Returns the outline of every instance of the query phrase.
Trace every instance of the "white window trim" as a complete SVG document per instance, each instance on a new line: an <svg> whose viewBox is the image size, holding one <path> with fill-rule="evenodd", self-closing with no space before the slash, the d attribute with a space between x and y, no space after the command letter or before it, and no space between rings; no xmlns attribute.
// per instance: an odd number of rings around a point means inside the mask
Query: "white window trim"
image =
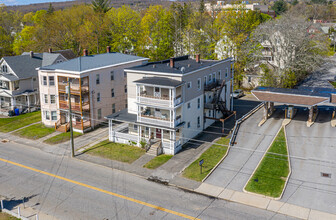
<svg viewBox="0 0 336 220"><path fill-rule="evenodd" d="M201 78L198 78L197 81L198 90L201 90L202 86L202 82Z"/></svg>
<svg viewBox="0 0 336 220"><path fill-rule="evenodd" d="M187 89L191 89L192 87L192 82L190 80L187 84ZM190 88L189 86L190 84Z"/></svg>

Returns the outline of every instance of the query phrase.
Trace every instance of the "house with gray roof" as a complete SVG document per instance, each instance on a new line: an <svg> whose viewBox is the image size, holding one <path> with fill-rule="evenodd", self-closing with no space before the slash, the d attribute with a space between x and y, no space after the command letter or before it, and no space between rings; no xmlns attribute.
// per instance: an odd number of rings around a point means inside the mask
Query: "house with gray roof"
<svg viewBox="0 0 336 220"><path fill-rule="evenodd" d="M35 108L39 108L39 91L38 74L36 68L62 62L67 60L61 54L55 53L38 53L30 52L17 56L10 56L1 58L0 63L0 112L3 114L8 115L9 111L17 110L14 112L19 113L25 111L29 111Z"/></svg>
<svg viewBox="0 0 336 220"><path fill-rule="evenodd" d="M232 100L230 95L232 91L233 79L233 58L221 60L206 60L200 59L200 55L196 55L196 60L187 56L176 57L161 61L148 63L144 65L124 69L127 74L127 93L128 109L110 115L106 117L109 121L109 140L114 142L138 145L146 148L147 153L157 155L162 153L174 155L182 149L182 145L197 135L216 121L219 121L232 114Z"/></svg>
<svg viewBox="0 0 336 220"><path fill-rule="evenodd" d="M89 55L86 49L84 55L64 62L38 68L38 75L40 82L40 94L42 118L42 122L47 126L54 126L59 131L66 132L69 128L69 123L71 119L74 130L82 133L93 128L101 123L105 121L105 116L115 113L127 107L127 98L126 75L123 69L141 65L148 63L148 58L119 53L111 52L109 47L107 47L107 53L94 55ZM66 90L68 82L70 83L70 99ZM70 118L69 111L69 104L71 104L72 114Z"/></svg>

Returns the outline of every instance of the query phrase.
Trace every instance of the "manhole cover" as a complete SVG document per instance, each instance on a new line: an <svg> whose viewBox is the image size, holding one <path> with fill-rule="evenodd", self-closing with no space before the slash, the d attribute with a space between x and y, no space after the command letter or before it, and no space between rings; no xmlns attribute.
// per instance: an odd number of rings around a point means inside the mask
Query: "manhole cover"
<svg viewBox="0 0 336 220"><path fill-rule="evenodd" d="M321 175L322 177L331 178L331 174L329 173L325 173L321 172Z"/></svg>

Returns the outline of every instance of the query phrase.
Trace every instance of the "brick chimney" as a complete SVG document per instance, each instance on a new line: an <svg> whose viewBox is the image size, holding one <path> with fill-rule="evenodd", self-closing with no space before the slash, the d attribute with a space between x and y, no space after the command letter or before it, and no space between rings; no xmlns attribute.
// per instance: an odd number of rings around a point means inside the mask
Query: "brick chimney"
<svg viewBox="0 0 336 220"><path fill-rule="evenodd" d="M49 48L48 52L49 50L49 54L50 53L54 52L52 50L52 48Z"/></svg>
<svg viewBox="0 0 336 220"><path fill-rule="evenodd" d="M107 53L110 53L111 52L111 48L112 47L108 46L106 48Z"/></svg>
<svg viewBox="0 0 336 220"><path fill-rule="evenodd" d="M88 56L88 51L89 50L85 49L83 51L83 56Z"/></svg>
<svg viewBox="0 0 336 220"><path fill-rule="evenodd" d="M33 58L34 56L34 52L32 51L30 51L30 57Z"/></svg>
<svg viewBox="0 0 336 220"><path fill-rule="evenodd" d="M173 68L174 68L174 58L170 58L170 67Z"/></svg>
<svg viewBox="0 0 336 220"><path fill-rule="evenodd" d="M196 62L199 63L200 63L200 54L196 54Z"/></svg>

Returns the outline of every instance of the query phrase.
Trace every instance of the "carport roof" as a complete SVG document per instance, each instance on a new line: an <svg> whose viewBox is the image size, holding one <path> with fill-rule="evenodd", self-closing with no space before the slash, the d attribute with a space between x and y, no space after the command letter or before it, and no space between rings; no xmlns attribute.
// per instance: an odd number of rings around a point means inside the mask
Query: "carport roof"
<svg viewBox="0 0 336 220"><path fill-rule="evenodd" d="M334 89L323 88L301 87L297 89L277 88L269 87L258 87L252 90L252 94L259 100L262 101L266 101L280 103L298 105L310 106L317 105L321 103L331 103L332 99L336 94L336 90Z"/></svg>

